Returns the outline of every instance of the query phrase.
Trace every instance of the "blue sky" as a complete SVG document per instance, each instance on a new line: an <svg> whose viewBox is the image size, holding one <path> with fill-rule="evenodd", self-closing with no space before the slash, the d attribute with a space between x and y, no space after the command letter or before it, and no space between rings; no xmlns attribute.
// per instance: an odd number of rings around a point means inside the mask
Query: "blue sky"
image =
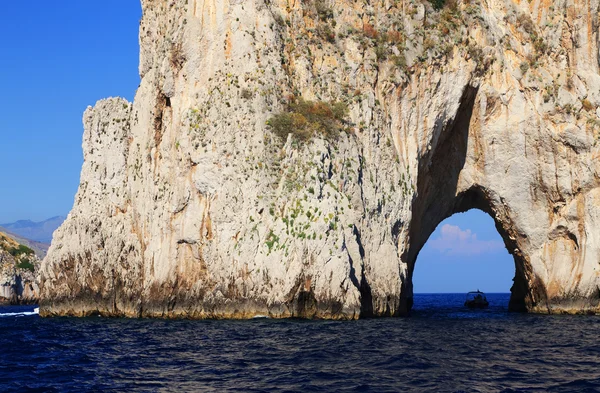
<svg viewBox="0 0 600 393"><path fill-rule="evenodd" d="M0 194L0 223L12 222L18 219L30 219L38 221L57 215L66 215L72 206L79 179L82 160L81 144L82 132L82 114L86 107L105 97L120 96L132 100L139 82L138 69L138 30L141 8L138 0L106 0L98 1L63 0L59 1L3 1L0 17L0 35L2 39L2 61L0 65L0 84L4 93L0 96L0 120L0 183L4 185Z"/></svg>
<svg viewBox="0 0 600 393"><path fill-rule="evenodd" d="M0 193L0 224L23 219L38 221L57 215L66 215L72 206L82 162L81 141L83 129L81 119L86 107L105 97L120 96L132 100L139 82L138 69L138 30L141 8L138 0L104 0L100 1L63 0L38 2L8 1L3 3L0 18L3 60L0 64L0 85L4 87L0 100L0 132L2 137L0 147L0 184L6 185ZM504 247L490 217L479 211L472 211L452 217L440 224L418 257L414 278L414 292L464 292L478 288L490 292L508 292L514 272L514 262Z"/></svg>
<svg viewBox="0 0 600 393"><path fill-rule="evenodd" d="M515 272L513 257L508 253L491 217L482 211L474 209L464 213L456 214L442 222L430 237L418 256L413 277L414 293L460 293L478 289L487 292L509 292Z"/></svg>

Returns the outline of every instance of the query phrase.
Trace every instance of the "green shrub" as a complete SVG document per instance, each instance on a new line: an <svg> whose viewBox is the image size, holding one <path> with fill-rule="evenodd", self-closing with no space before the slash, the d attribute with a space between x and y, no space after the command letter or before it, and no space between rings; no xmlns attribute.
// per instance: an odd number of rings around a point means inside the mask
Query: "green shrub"
<svg viewBox="0 0 600 393"><path fill-rule="evenodd" d="M31 261L27 258L22 259L16 266L19 269L28 270L34 273L35 267Z"/></svg>
<svg viewBox="0 0 600 393"><path fill-rule="evenodd" d="M435 10L440 10L446 6L450 8L455 9L457 6L457 1L455 0L429 0Z"/></svg>
<svg viewBox="0 0 600 393"><path fill-rule="evenodd" d="M402 51L400 54L396 56L397 55L392 56L391 60L392 60L395 66L404 72L406 72L407 68L407 63L405 55Z"/></svg>
<svg viewBox="0 0 600 393"><path fill-rule="evenodd" d="M268 248L268 255L271 253L275 244L275 243L279 243L279 236L275 235L273 231L271 230L269 233L265 242Z"/></svg>
<svg viewBox="0 0 600 393"><path fill-rule="evenodd" d="M326 40L331 43L335 42L336 35L334 31L329 24L321 24L316 29L319 36L320 36Z"/></svg>
<svg viewBox="0 0 600 393"><path fill-rule="evenodd" d="M534 48L536 52L537 53L541 55L546 54L548 51L548 45L544 40L543 38L538 36L534 34L532 38L533 38L533 42Z"/></svg>
<svg viewBox="0 0 600 393"><path fill-rule="evenodd" d="M380 61L385 60L387 57L387 49L385 45L382 41L379 41L375 47L375 52L377 60Z"/></svg>
<svg viewBox="0 0 600 393"><path fill-rule="evenodd" d="M331 7L327 4L326 0L317 0L315 3L315 7L318 15L321 20L325 20L333 18L333 11Z"/></svg>
<svg viewBox="0 0 600 393"><path fill-rule="evenodd" d="M586 123L592 127L592 129L600 128L600 119L589 117Z"/></svg>
<svg viewBox="0 0 600 393"><path fill-rule="evenodd" d="M28 247L24 245L20 245L17 247L11 248L7 251L14 257L16 257L20 255L33 255L34 251Z"/></svg>
<svg viewBox="0 0 600 393"><path fill-rule="evenodd" d="M593 111L597 108L587 99L583 99L581 102L584 109L589 112Z"/></svg>
<svg viewBox="0 0 600 393"><path fill-rule="evenodd" d="M434 9L438 10L442 9L445 3L445 0L429 0L432 5Z"/></svg>
<svg viewBox="0 0 600 393"><path fill-rule="evenodd" d="M534 34L535 30L535 25L533 21L529 15L522 13L524 14L520 14L517 18L517 23L526 33L530 34Z"/></svg>
<svg viewBox="0 0 600 393"><path fill-rule="evenodd" d="M244 88L241 92L241 96L242 98L247 100L252 99L254 95L253 92L249 89Z"/></svg>
<svg viewBox="0 0 600 393"><path fill-rule="evenodd" d="M308 101L301 99L297 100L292 100L285 111L276 115L269 119L267 123L270 127L273 133L285 141L290 133L299 141L306 141L316 135L320 135L330 140L336 140L343 128L344 119L347 113L347 108L346 104L338 102Z"/></svg>

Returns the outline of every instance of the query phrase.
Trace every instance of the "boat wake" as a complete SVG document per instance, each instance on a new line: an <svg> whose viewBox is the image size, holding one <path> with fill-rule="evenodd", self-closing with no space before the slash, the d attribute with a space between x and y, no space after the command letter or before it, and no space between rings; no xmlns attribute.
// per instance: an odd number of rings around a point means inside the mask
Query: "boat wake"
<svg viewBox="0 0 600 393"><path fill-rule="evenodd" d="M0 313L0 318L5 317L13 317L26 316L30 316L39 315L39 308L35 308L33 311L29 312L25 312L7 313Z"/></svg>

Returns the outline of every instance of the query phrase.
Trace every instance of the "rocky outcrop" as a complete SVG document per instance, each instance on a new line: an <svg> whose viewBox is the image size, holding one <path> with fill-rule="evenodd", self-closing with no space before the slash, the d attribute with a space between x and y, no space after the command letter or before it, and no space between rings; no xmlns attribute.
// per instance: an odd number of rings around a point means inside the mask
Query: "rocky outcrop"
<svg viewBox="0 0 600 393"><path fill-rule="evenodd" d="M11 237L5 233L0 232L0 304L10 304L14 305L25 304L37 304L39 297L39 282L38 278L41 261L34 251L26 246L18 243Z"/></svg>
<svg viewBox="0 0 600 393"><path fill-rule="evenodd" d="M248 318L258 314L282 317L352 318L406 314L412 305L412 275L419 251L438 224L453 213L478 208L490 214L515 261L516 273L510 308L547 313L600 312L599 246L600 198L597 134L600 127L599 0L447 2L409 1L366 3L326 0L300 2L175 0L168 2L145 0L140 28L140 84L133 105L121 99L102 100L84 113L84 164L75 206L56 234L42 269L41 315L111 315L206 318ZM331 112L346 105L342 121ZM280 139L282 127L289 127L287 139Z"/></svg>

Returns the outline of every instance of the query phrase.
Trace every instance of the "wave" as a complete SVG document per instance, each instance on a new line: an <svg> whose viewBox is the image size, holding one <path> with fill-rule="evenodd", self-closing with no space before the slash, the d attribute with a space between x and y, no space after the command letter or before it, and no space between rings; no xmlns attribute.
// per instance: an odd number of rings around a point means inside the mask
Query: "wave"
<svg viewBox="0 0 600 393"><path fill-rule="evenodd" d="M3 317L7 317L24 316L28 316L39 315L39 308L35 308L33 311L29 312L25 312L7 313L0 313L0 318Z"/></svg>

